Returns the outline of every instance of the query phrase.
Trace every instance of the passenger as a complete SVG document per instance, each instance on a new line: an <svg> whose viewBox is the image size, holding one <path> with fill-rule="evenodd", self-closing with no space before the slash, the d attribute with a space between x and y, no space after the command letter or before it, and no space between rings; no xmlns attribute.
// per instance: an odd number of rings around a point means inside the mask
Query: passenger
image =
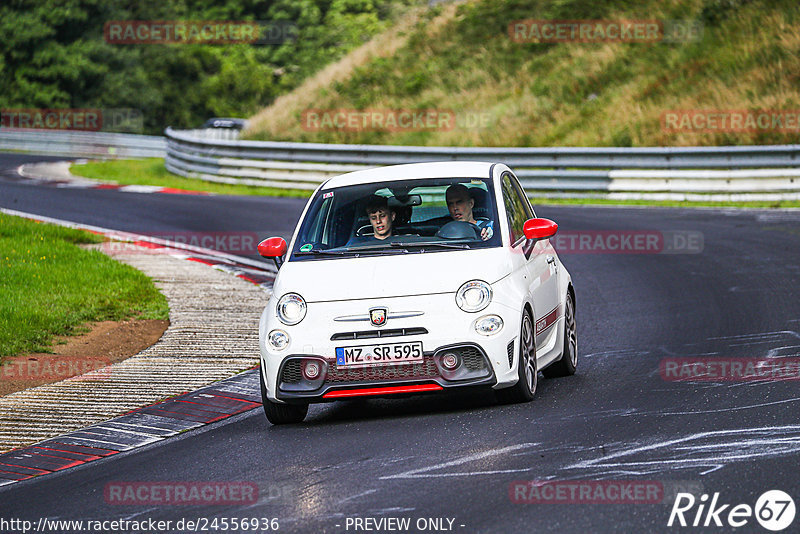
<svg viewBox="0 0 800 534"><path fill-rule="evenodd" d="M475 220L473 213L473 209L475 202L467 187L461 184L455 184L448 187L446 191L446 202L450 215L454 221L460 221L470 223L480 228L480 237L483 241L490 239L493 235L493 222L487 219Z"/></svg>
<svg viewBox="0 0 800 534"><path fill-rule="evenodd" d="M366 212L373 229L373 237L380 240L384 240L393 235L393 224L397 214L392 209L388 207L388 198L377 195L372 195L366 206Z"/></svg>

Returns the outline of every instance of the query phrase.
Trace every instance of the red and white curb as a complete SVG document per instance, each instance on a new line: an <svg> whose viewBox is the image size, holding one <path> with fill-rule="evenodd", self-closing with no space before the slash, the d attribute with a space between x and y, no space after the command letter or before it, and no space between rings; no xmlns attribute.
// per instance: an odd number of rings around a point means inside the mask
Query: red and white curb
<svg viewBox="0 0 800 534"><path fill-rule="evenodd" d="M0 486L6 485L63 470L144 446L170 437L259 407L261 403L259 370L250 370L191 392L176 396L155 404L132 411L122 416L0 455Z"/></svg>
<svg viewBox="0 0 800 534"><path fill-rule="evenodd" d="M65 161L38 163L30 163L21 165L16 169L17 173L24 178L36 181L43 185L49 185L55 187L85 189L102 189L133 193L150 193L196 195L213 195L213 193L175 188L145 185L121 185L111 182L105 182L81 177L71 174L70 167L73 163L81 163L87 160L78 160L74 161Z"/></svg>

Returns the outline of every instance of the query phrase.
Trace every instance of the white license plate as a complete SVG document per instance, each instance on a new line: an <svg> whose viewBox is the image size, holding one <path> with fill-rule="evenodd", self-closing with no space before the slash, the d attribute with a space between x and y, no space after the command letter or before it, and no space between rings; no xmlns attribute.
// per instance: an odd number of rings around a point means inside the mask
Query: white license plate
<svg viewBox="0 0 800 534"><path fill-rule="evenodd" d="M336 353L337 367L357 367L424 362L422 342L408 342L406 343L398 343L374 345L367 345L348 347L336 347Z"/></svg>

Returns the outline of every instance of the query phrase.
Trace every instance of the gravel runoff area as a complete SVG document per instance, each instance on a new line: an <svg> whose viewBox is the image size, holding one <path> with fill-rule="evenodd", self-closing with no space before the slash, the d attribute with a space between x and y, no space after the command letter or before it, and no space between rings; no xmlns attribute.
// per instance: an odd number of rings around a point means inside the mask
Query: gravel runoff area
<svg viewBox="0 0 800 534"><path fill-rule="evenodd" d="M269 295L261 287L203 264L141 248L140 252L127 245L124 252L110 255L150 275L168 300L170 308L170 326L158 342L140 353L100 371L0 397L0 452L22 447L105 420L174 395L190 391L250 368L258 363L258 320Z"/></svg>

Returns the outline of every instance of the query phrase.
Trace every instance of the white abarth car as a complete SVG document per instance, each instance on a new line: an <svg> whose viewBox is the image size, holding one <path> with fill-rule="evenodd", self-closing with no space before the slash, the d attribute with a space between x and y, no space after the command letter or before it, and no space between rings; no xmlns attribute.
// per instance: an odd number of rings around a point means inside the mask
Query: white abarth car
<svg viewBox="0 0 800 534"><path fill-rule="evenodd" d="M502 164L470 162L441 162L392 166L359 171L332 178L319 187L308 202L290 244L278 236L260 242L260 255L274 259L279 268L272 295L260 319L261 382L264 411L272 424L301 422L306 416L309 404L347 398L442 392L458 388L492 388L501 402L523 402L533 399L539 370L547 377L572 375L577 363L575 297L571 279L548 241L558 230L555 222L537 217L512 170Z"/></svg>

